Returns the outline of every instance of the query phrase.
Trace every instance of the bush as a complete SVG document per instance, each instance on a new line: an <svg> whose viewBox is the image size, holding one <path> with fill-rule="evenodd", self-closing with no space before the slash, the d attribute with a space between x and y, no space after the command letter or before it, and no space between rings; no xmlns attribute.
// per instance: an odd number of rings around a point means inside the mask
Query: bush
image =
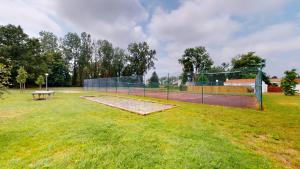
<svg viewBox="0 0 300 169"><path fill-rule="evenodd" d="M179 90L182 91L187 91L187 86L183 85L180 85Z"/></svg>
<svg viewBox="0 0 300 169"><path fill-rule="evenodd" d="M292 69L291 71L286 71L284 72L285 76L282 80L281 82L281 86L285 95L291 95L289 96L295 95L296 91L295 89L296 85L297 84L296 79L298 76L297 72L296 74L296 69Z"/></svg>

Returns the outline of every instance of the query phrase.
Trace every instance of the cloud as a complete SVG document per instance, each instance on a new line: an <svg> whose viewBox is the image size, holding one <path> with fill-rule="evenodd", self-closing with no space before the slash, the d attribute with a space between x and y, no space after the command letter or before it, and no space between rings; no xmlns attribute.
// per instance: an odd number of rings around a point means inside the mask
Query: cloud
<svg viewBox="0 0 300 169"><path fill-rule="evenodd" d="M274 64L273 60L284 60L287 58L281 56L289 56L294 58L295 54L300 48L297 44L299 44L299 25L292 23L274 23L265 25L270 18L279 11L283 10L289 1L282 0L250 1L228 0L229 1L207 0L190 0L188 1L181 1L180 7L174 10L166 11L158 7L149 24L148 29L150 39L158 46L162 46L158 49L163 52L163 57L159 58L158 65L163 65L156 68L160 71L170 71L163 69L168 65L174 65L171 71L180 71L181 67L178 63L178 58L180 58L186 48L198 46L205 46L217 64L225 61L229 62L232 57L244 52L255 51L260 55L268 59L270 64ZM270 74L279 74L283 69L277 69L270 65L267 69ZM287 63L286 68L293 65Z"/></svg>
<svg viewBox="0 0 300 169"><path fill-rule="evenodd" d="M178 60L181 56L186 48L198 46L205 46L217 64L225 61L228 62L234 56L238 54L250 51L255 51L260 55L267 59L267 71L271 74L279 75L284 70L293 67L300 67L298 60L300 51L300 27L297 22L284 17L283 14L288 12L288 7L296 0L254 0L250 1L232 0L221 1L219 0L178 0L174 3L172 0L166 1L126 0L91 0L87 1L81 0L9 0L0 0L0 24L4 25L9 23L23 26L25 32L33 36L37 36L39 31L44 30L50 31L60 36L70 31L79 33L84 31L90 33L93 38L110 40L114 45L126 48L128 43L136 41L145 41L149 42L151 47L157 50L158 61L156 63L156 69L159 74L165 74L171 71L179 74L181 70ZM280 19L275 19L277 15Z"/></svg>
<svg viewBox="0 0 300 169"><path fill-rule="evenodd" d="M80 32L85 31L90 33L98 38L102 38L110 40L116 44L122 47L126 47L130 42L134 41L138 41L142 40L146 38L142 28L138 23L147 20L148 16L147 12L139 2L138 0L113 0L115 1L107 0L89 0L91 1L79 0L75 1L71 0L56 0L56 7L58 15L71 27L72 27L74 31Z"/></svg>
<svg viewBox="0 0 300 169"><path fill-rule="evenodd" d="M240 38L233 39L232 41L216 52L216 55L223 56L223 58L243 53L250 51L255 51L259 55L267 59L267 65L266 69L269 74L275 74L277 75L282 74L283 71L294 67L299 68L300 64L296 58L299 58L298 54L300 53L300 46L297 44L300 44L300 25L293 23L281 23L268 26L263 29Z"/></svg>
<svg viewBox="0 0 300 169"><path fill-rule="evenodd" d="M54 21L54 20L50 18L50 10L45 11L42 7L46 5L45 1L42 6L41 2L35 0L31 1L25 0L14 0L8 1L4 0L0 0L0 24L2 25L11 24L20 25L24 28L25 32L32 36L37 36L40 30L48 30L56 33L60 33L63 31L59 24Z"/></svg>

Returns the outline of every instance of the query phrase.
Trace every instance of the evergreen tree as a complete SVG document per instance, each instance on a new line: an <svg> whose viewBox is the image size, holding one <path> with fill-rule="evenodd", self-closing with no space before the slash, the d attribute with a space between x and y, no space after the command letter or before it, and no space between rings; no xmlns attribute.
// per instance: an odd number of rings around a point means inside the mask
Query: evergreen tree
<svg viewBox="0 0 300 169"><path fill-rule="evenodd" d="M159 86L159 79L157 73L154 71L152 74L151 78L149 80L149 87L154 88L158 88Z"/></svg>

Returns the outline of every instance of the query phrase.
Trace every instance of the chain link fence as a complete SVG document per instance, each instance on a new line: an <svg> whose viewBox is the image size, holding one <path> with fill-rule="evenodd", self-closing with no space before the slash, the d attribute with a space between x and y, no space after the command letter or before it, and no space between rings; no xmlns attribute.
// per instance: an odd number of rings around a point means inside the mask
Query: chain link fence
<svg viewBox="0 0 300 169"><path fill-rule="evenodd" d="M226 106L237 107L255 108L262 109L262 91L263 93L262 84L262 74L260 70L235 70L237 71L217 72L204 72L192 75L181 75L167 74L154 81L147 79L143 76L127 76L103 78L91 79L85 79L83 85L85 90L92 90L104 92L116 93L151 97L197 103Z"/></svg>

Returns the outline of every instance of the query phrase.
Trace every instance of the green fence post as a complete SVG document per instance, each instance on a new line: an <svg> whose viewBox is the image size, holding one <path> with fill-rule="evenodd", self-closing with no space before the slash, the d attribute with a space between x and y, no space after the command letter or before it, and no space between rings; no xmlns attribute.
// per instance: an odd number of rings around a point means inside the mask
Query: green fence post
<svg viewBox="0 0 300 169"><path fill-rule="evenodd" d="M146 80L144 76L143 77L143 82L144 92L144 96L145 98L146 88Z"/></svg>
<svg viewBox="0 0 300 169"><path fill-rule="evenodd" d="M204 82L204 74L202 70L201 73L201 81L200 79L201 85L201 92L202 90L201 95L202 105L204 102L204 97L203 90L204 86L203 88Z"/></svg>
<svg viewBox="0 0 300 169"><path fill-rule="evenodd" d="M169 78L169 74L168 72L168 75L167 84L168 82L167 87L167 100L169 100L169 88L170 82Z"/></svg>
<svg viewBox="0 0 300 169"><path fill-rule="evenodd" d="M261 66L259 70L260 76L260 110L263 110L263 102L262 93L263 95L262 88L262 68Z"/></svg>
<svg viewBox="0 0 300 169"><path fill-rule="evenodd" d="M130 92L129 82L127 83L128 87L128 94L129 96Z"/></svg>
<svg viewBox="0 0 300 169"><path fill-rule="evenodd" d="M117 94L118 82L118 78L117 76L116 87L116 92Z"/></svg>
<svg viewBox="0 0 300 169"><path fill-rule="evenodd" d="M108 82L106 77L105 82L106 80L106 92L109 90L107 89L108 87Z"/></svg>

